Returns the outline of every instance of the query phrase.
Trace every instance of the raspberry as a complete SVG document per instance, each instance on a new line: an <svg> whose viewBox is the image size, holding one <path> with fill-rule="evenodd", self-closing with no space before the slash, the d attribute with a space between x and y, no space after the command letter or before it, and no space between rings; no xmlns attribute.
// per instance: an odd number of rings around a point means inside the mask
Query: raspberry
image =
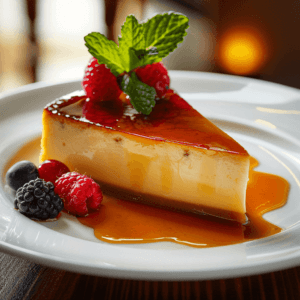
<svg viewBox="0 0 300 300"><path fill-rule="evenodd" d="M172 90L169 90L166 96L170 102L174 104L177 107L181 109L189 110L192 109L191 105L190 105L181 97Z"/></svg>
<svg viewBox="0 0 300 300"><path fill-rule="evenodd" d="M104 64L98 64L97 59L93 57L86 68L85 73L82 84L86 94L88 98L89 98L93 101L102 101L113 100L118 99L122 92L117 83L117 79L111 72Z"/></svg>
<svg viewBox="0 0 300 300"><path fill-rule="evenodd" d="M159 98L163 98L167 92L168 89L170 84L170 79L168 75L168 72L164 65L160 62L156 63L137 68L135 71L139 79L140 80L146 84L150 86L155 88L157 95Z"/></svg>
<svg viewBox="0 0 300 300"><path fill-rule="evenodd" d="M39 177L43 179L48 182L49 181L53 183L54 184L56 180L60 177L65 173L70 172L69 168L64 164L63 163L56 160L46 160L38 167Z"/></svg>
<svg viewBox="0 0 300 300"><path fill-rule="evenodd" d="M119 119L122 117L124 108L123 109L123 104L121 100L116 100L118 101L104 101L100 102L86 101L85 102L82 109L82 112L86 119L95 123L99 123L103 125L112 127L116 125Z"/></svg>
<svg viewBox="0 0 300 300"><path fill-rule="evenodd" d="M88 215L91 211L95 211L99 209L103 196L99 185L93 180L87 176L80 174L76 172L70 172L63 175L56 181L55 186L55 191L63 200L65 209L70 213L74 215L80 216L84 216Z"/></svg>

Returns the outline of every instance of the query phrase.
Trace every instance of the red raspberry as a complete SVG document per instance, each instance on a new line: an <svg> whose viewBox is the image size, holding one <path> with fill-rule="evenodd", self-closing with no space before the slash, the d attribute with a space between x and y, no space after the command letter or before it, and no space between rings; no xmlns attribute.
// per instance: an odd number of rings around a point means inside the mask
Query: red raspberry
<svg viewBox="0 0 300 300"><path fill-rule="evenodd" d="M102 125L108 126L112 127L116 125L120 118L122 117L124 108L123 109L123 104L121 100L116 100L118 101L104 101L100 102L86 101L85 102L82 108L82 112L86 119L95 123L99 123Z"/></svg>
<svg viewBox="0 0 300 300"><path fill-rule="evenodd" d="M157 95L159 98L163 98L167 92L168 89L170 84L170 79L168 75L168 72L164 65L160 62L156 63L137 68L135 71L139 79L143 82L150 86L155 88Z"/></svg>
<svg viewBox="0 0 300 300"><path fill-rule="evenodd" d="M50 181L54 184L56 180L64 174L71 171L69 169L66 165L59 161L55 160L46 160L40 165L38 169L39 175L40 178L45 180L46 182Z"/></svg>
<svg viewBox="0 0 300 300"><path fill-rule="evenodd" d="M63 175L56 181L55 186L55 193L57 193L64 202L64 208L70 213L74 215L80 216L84 216L88 215L91 211L95 211L99 209L101 202L103 198L102 192L99 185L95 181L89 177L85 175L80 174L76 172L70 172Z"/></svg>
<svg viewBox="0 0 300 300"><path fill-rule="evenodd" d="M114 76L108 68L103 64L98 64L97 59L93 57L86 68L85 73L82 84L86 94L88 98L89 98L93 101L102 101L113 100L118 99L122 92L118 85L116 76Z"/></svg>
<svg viewBox="0 0 300 300"><path fill-rule="evenodd" d="M189 104L181 97L172 90L169 90L167 95L166 96L169 100L172 103L177 107L181 109L189 110L192 109L192 106Z"/></svg>

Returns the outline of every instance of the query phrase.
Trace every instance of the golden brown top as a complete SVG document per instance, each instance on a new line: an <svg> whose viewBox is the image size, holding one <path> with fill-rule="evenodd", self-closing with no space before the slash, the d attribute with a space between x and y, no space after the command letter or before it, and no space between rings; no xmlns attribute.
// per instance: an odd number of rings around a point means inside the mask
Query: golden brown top
<svg viewBox="0 0 300 300"><path fill-rule="evenodd" d="M85 96L81 96L80 91L78 95L67 99L61 99L49 104L45 109L49 112L70 118L77 122L86 122L101 127L154 140L170 142L204 149L208 149L233 153L244 155L248 155L246 150L232 138L212 123L185 102L184 108L180 107L174 103L165 99L158 100L153 110L149 116L143 115L139 113L129 104L119 101L110 101L94 103L87 101Z"/></svg>

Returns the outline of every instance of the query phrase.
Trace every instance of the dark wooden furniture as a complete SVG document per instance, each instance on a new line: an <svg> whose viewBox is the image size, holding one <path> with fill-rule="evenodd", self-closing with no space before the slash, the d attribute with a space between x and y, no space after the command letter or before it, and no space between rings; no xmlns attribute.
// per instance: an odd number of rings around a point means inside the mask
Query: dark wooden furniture
<svg viewBox="0 0 300 300"><path fill-rule="evenodd" d="M300 268L296 267L291 269L259 275L246 277L220 280L200 281L182 281L178 282L160 281L149 281L127 280L99 277L79 274L45 267L25 260L0 253L0 299L6 300L15 299L46 300L50 299L63 300L74 299L131 300L140 299L144 300L169 299L186 299L197 300L201 299L218 300L243 300L276 299L281 300L283 299L294 300L300 299Z"/></svg>

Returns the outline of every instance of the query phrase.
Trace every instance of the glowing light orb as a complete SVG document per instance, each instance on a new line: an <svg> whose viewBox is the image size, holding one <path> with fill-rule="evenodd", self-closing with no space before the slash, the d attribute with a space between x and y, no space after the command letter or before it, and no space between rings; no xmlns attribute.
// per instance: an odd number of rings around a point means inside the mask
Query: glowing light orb
<svg viewBox="0 0 300 300"><path fill-rule="evenodd" d="M263 64L266 54L266 48L263 42L262 38L258 33L253 30L241 29L233 29L228 31L221 37L219 47L219 58L221 67L230 73L241 75L247 75L252 74L258 71Z"/></svg>

